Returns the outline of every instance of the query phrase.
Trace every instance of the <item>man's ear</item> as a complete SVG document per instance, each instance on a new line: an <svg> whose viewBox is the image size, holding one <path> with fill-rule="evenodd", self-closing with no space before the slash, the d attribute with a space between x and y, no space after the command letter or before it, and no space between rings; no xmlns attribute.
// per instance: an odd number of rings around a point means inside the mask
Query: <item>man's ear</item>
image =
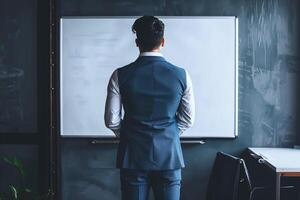
<svg viewBox="0 0 300 200"><path fill-rule="evenodd" d="M164 47L165 39L163 38L162 37L161 46Z"/></svg>
<svg viewBox="0 0 300 200"><path fill-rule="evenodd" d="M135 42L137 47L139 47L138 43L138 39L136 37Z"/></svg>

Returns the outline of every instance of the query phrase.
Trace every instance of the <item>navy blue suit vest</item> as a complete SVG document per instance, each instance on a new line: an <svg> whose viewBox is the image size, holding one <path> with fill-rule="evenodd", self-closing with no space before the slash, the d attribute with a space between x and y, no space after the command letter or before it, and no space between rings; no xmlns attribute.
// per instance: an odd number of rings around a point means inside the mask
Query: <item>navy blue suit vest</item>
<svg viewBox="0 0 300 200"><path fill-rule="evenodd" d="M160 56L140 56L136 61L126 66L117 69L118 76L118 80L123 107L125 112L124 117L121 123L120 136L120 141L117 154L117 168L123 168L136 169L155 170L176 169L184 167L184 163L176 118L176 114L184 91L186 87L186 75L184 69L173 65Z"/></svg>

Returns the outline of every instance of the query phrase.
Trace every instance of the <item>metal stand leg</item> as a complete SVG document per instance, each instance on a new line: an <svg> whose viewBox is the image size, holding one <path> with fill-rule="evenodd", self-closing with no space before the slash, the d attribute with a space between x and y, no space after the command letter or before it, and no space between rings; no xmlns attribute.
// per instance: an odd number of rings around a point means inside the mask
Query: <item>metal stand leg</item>
<svg viewBox="0 0 300 200"><path fill-rule="evenodd" d="M280 195L281 181L281 173L276 173L276 200L280 200Z"/></svg>

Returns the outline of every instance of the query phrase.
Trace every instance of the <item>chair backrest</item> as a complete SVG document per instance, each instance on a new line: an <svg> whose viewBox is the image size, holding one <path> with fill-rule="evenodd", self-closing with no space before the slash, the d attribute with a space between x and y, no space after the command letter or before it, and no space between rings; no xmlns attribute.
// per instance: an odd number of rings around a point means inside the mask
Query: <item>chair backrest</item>
<svg viewBox="0 0 300 200"><path fill-rule="evenodd" d="M238 199L249 199L251 190L252 192L253 186L249 172L246 164L244 160L245 159L239 159L241 160L240 177L239 185L238 190Z"/></svg>
<svg viewBox="0 0 300 200"><path fill-rule="evenodd" d="M245 165L248 171L250 176L249 181L251 182L251 186L254 187L254 185L269 185L273 183L269 181L273 179L274 176L273 171L274 170L270 170L270 168L266 165L259 164L258 158L255 154L254 156L251 154L253 153L248 150L241 155L241 158L245 161Z"/></svg>
<svg viewBox="0 0 300 200"><path fill-rule="evenodd" d="M238 189L240 177L240 173L241 165L242 164L241 159L238 158L228 154L222 152L218 152L216 156L216 157L210 178L208 186L206 199L209 200L237 200L238 198Z"/></svg>
<svg viewBox="0 0 300 200"><path fill-rule="evenodd" d="M253 189L253 185L251 179L246 163L244 160L245 159L240 159L241 161L241 175L240 175L244 182L246 182L248 189L252 190Z"/></svg>

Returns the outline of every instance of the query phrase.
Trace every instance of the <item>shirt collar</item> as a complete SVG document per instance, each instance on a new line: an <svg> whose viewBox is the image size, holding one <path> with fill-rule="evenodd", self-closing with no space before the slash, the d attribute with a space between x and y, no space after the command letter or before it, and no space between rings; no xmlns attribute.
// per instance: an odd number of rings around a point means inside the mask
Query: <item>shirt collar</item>
<svg viewBox="0 0 300 200"><path fill-rule="evenodd" d="M163 57L163 54L159 52L143 52L138 55L140 56L158 56Z"/></svg>

